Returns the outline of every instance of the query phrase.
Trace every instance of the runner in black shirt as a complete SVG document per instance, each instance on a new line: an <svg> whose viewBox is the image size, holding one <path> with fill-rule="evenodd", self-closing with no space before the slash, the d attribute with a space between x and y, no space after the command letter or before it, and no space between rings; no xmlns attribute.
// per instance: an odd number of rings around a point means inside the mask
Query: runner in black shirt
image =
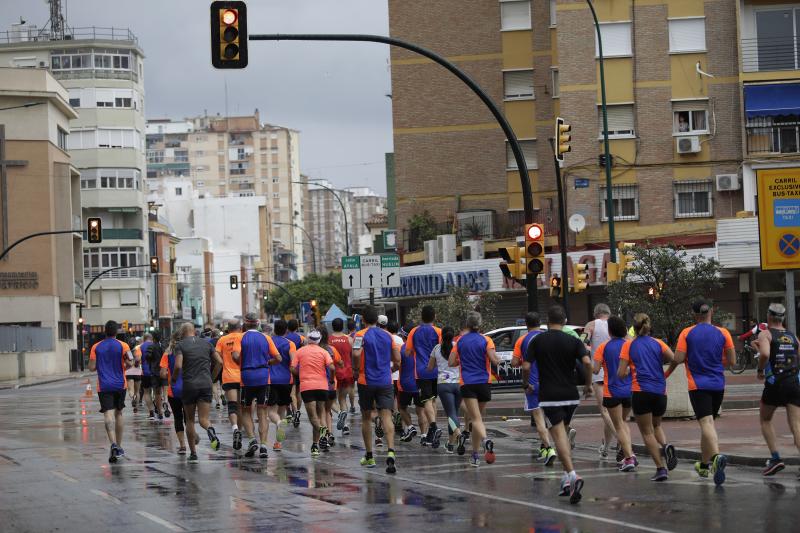
<svg viewBox="0 0 800 533"><path fill-rule="evenodd" d="M565 428L570 422L580 399L574 380L576 361L580 361L583 366L586 382L584 390L587 398L592 394L592 368L590 358L585 346L580 340L563 332L562 328L566 320L564 309L559 306L553 306L548 311L548 331L538 335L529 343L525 359L529 363L536 363L539 371L539 404L552 426L550 431L556 446L557 453L564 469L562 478L560 496L570 495L570 503L578 503L581 498L581 490L584 483L574 470L571 457L571 449Z"/></svg>

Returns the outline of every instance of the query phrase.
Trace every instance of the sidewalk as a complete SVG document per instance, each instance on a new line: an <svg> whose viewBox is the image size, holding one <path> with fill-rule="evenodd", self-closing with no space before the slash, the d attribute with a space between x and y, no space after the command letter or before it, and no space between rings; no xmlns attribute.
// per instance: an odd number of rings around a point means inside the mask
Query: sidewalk
<svg viewBox="0 0 800 533"><path fill-rule="evenodd" d="M52 375L36 377L26 377L15 380L8 380L0 381L0 390L17 389L52 383L74 379L79 379L89 377L96 374L93 372L86 371L84 372L75 372L67 374Z"/></svg>

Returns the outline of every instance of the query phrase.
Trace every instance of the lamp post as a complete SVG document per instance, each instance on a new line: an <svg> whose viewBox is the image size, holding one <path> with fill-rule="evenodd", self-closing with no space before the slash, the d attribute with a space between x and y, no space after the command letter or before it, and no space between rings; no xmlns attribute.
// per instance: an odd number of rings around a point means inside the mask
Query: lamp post
<svg viewBox="0 0 800 533"><path fill-rule="evenodd" d="M319 180L309 180L307 181L294 181L291 183L295 183L307 185L311 184L310 182L314 182L313 185L317 186L326 190L332 194L336 198L342 209L344 220L345 241L346 247L346 255L350 256L349 235L349 230L347 214L347 210L341 198L334 189L318 183Z"/></svg>
<svg viewBox="0 0 800 533"><path fill-rule="evenodd" d="M299 229L305 234L308 239L311 246L312 254L312 260L313 270L314 274L317 274L316 249L314 245L313 240L311 236L302 226L292 223L273 222L273 224L278 225L285 225L294 227Z"/></svg>

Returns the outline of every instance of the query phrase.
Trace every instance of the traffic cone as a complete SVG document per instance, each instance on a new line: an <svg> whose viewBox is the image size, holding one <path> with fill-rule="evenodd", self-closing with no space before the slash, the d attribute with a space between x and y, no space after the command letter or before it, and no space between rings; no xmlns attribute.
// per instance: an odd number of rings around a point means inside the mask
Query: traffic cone
<svg viewBox="0 0 800 533"><path fill-rule="evenodd" d="M87 380L84 397L92 397L92 388L91 384L87 378Z"/></svg>

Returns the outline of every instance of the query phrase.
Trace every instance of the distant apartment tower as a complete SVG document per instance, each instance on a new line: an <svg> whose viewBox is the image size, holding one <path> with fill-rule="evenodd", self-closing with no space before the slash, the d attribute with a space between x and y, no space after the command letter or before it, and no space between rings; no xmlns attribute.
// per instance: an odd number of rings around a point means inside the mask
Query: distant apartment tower
<svg viewBox="0 0 800 533"><path fill-rule="evenodd" d="M351 194L344 190L334 190L334 192L316 185L312 182L309 187L308 214L306 225L307 232L311 236L316 254L316 263L317 273L322 273L330 271L340 266L342 256L346 255L346 241L345 236L351 228L352 214ZM327 187L334 188L330 182L320 181L319 183ZM352 235L350 251L354 253L355 247ZM306 272L313 272L313 265L306 265ZM341 198L345 210L339 202L334 194Z"/></svg>
<svg viewBox="0 0 800 533"><path fill-rule="evenodd" d="M351 226L350 224L351 242L351 251L354 253L366 253L368 249L372 249L372 240L367 223L376 215L382 215L386 213L386 206L387 200L385 196L381 196L371 189L367 187L351 187L345 189L350 196Z"/></svg>
<svg viewBox="0 0 800 533"><path fill-rule="evenodd" d="M79 117L71 121L66 143L72 162L80 171L82 218L100 217L103 225L103 242L99 244L83 244L83 276L87 280L109 268L148 264L147 209L143 188L144 164L144 106L143 53L134 34L128 29L106 28L65 28L63 34L39 31L34 27L18 23L11 31L0 34L0 64L18 67L45 68L68 89L70 105L79 111ZM131 269L109 272L91 286L84 315L87 325L98 325L110 319L129 322L131 329L141 332L150 318L146 269Z"/></svg>

